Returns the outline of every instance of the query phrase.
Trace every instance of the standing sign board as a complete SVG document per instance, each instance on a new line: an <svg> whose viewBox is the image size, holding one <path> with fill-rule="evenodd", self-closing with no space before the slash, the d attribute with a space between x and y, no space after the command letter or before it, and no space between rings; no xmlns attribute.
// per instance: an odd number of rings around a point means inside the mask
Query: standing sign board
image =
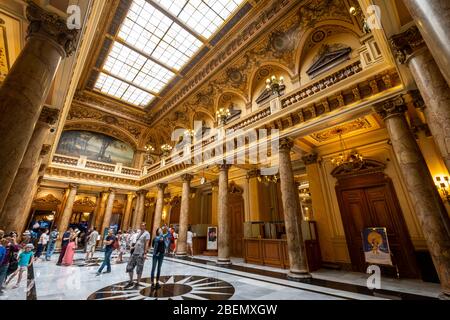
<svg viewBox="0 0 450 320"><path fill-rule="evenodd" d="M365 261L370 264L382 265L386 265L393 266L389 245L386 228L380 227L374 227L370 228L365 228L362 232L363 246Z"/></svg>
<svg viewBox="0 0 450 320"><path fill-rule="evenodd" d="M217 227L208 227L207 236L207 250L217 250L218 246L217 245Z"/></svg>

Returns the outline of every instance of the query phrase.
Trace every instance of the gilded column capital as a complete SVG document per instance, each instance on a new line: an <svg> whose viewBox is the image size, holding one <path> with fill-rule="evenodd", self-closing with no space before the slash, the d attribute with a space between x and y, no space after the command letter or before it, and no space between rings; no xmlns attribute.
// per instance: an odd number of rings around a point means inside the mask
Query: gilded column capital
<svg viewBox="0 0 450 320"><path fill-rule="evenodd" d="M381 117L384 121L388 119L389 118L399 116L403 116L407 109L406 103L402 95L400 95L392 99L381 103L375 106L375 110Z"/></svg>
<svg viewBox="0 0 450 320"><path fill-rule="evenodd" d="M404 32L400 34L395 35L390 38L390 43L395 57L400 64L404 64L420 49L425 48L425 43L417 27L418 26L413 26Z"/></svg>
<svg viewBox="0 0 450 320"><path fill-rule="evenodd" d="M413 106L418 109L423 110L427 107L426 106L421 94L419 90L410 90L405 96L409 97L409 99Z"/></svg>
<svg viewBox="0 0 450 320"><path fill-rule="evenodd" d="M259 177L261 173L259 169L254 169L247 171L246 178L248 179L255 178Z"/></svg>
<svg viewBox="0 0 450 320"><path fill-rule="evenodd" d="M50 125L54 125L57 121L59 117L60 110L58 109L52 108L45 106L42 109L39 119L39 121Z"/></svg>
<svg viewBox="0 0 450 320"><path fill-rule="evenodd" d="M70 30L67 26L67 22L57 15L46 11L36 4L31 0L27 0L28 5L26 9L26 16L29 22L29 25L27 31L27 39L31 37L41 37L54 43L55 43L60 52L62 57L67 57L74 53L76 49L78 30L74 29Z"/></svg>
<svg viewBox="0 0 450 320"><path fill-rule="evenodd" d="M44 144L41 149L40 156L43 157L49 154L51 149L51 145L47 144Z"/></svg>
<svg viewBox="0 0 450 320"><path fill-rule="evenodd" d="M167 187L168 185L165 183L160 183L156 185L158 189L159 190L160 190L164 192L164 191Z"/></svg>
<svg viewBox="0 0 450 320"><path fill-rule="evenodd" d="M72 190L77 190L79 186L80 185L72 183L70 184L69 185L69 189Z"/></svg>
<svg viewBox="0 0 450 320"><path fill-rule="evenodd" d="M109 188L108 191L110 194L114 194L117 193L118 190L114 188Z"/></svg>
<svg viewBox="0 0 450 320"><path fill-rule="evenodd" d="M289 138L281 138L279 142L279 150L282 151L286 151L290 152L290 151L294 145L293 141Z"/></svg>
<svg viewBox="0 0 450 320"><path fill-rule="evenodd" d="M189 174L185 174L181 175L181 178L183 182L190 182L194 177L193 175Z"/></svg>
<svg viewBox="0 0 450 320"><path fill-rule="evenodd" d="M302 159L305 164L305 165L309 165L314 164L318 162L318 154L314 153L310 154L308 154L304 156L302 156Z"/></svg>
<svg viewBox="0 0 450 320"><path fill-rule="evenodd" d="M220 171L228 171L230 169L231 165L232 164L221 163L223 164L218 164L217 167Z"/></svg>
<svg viewBox="0 0 450 320"><path fill-rule="evenodd" d="M145 196L148 192L148 190L140 190L136 192L138 195L144 195Z"/></svg>

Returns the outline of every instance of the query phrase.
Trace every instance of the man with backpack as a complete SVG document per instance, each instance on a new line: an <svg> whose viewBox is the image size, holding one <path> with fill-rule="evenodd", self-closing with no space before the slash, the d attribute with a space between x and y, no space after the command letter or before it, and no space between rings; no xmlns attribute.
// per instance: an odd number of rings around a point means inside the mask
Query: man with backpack
<svg viewBox="0 0 450 320"><path fill-rule="evenodd" d="M136 239L136 243L132 245L131 250L131 256L127 266L126 271L129 273L130 279L129 283L125 287L125 289L133 288L137 287L140 282L143 271L145 261L149 246L150 239L150 235L148 231L146 231L146 223L142 222L140 226L140 231ZM133 272L136 267L137 278L137 282L135 285L133 282Z"/></svg>

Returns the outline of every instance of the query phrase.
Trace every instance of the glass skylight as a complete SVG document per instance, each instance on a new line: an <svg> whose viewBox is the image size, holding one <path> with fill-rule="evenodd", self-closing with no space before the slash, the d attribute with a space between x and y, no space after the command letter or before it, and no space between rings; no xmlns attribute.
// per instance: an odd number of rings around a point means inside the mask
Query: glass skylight
<svg viewBox="0 0 450 320"><path fill-rule="evenodd" d="M145 106L153 100L154 96L140 89L130 85L124 82L106 74L100 72L95 88L101 92L123 100L129 103L139 106Z"/></svg>
<svg viewBox="0 0 450 320"><path fill-rule="evenodd" d="M175 76L177 71L182 69L204 44L204 42L212 36L236 10L245 0L134 0L120 28L115 41L99 75L95 87L99 91L139 106L146 106Z"/></svg>

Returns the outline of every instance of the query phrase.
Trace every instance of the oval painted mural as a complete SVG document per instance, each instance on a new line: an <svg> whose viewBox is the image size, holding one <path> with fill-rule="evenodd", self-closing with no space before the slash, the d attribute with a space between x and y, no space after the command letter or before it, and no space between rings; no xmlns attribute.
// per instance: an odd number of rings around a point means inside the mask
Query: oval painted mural
<svg viewBox="0 0 450 320"><path fill-rule="evenodd" d="M64 131L60 139L56 153L58 154L76 157L85 156L90 160L114 164L121 163L125 166L132 166L134 155L134 149L128 144L112 137L99 133L87 131Z"/></svg>

